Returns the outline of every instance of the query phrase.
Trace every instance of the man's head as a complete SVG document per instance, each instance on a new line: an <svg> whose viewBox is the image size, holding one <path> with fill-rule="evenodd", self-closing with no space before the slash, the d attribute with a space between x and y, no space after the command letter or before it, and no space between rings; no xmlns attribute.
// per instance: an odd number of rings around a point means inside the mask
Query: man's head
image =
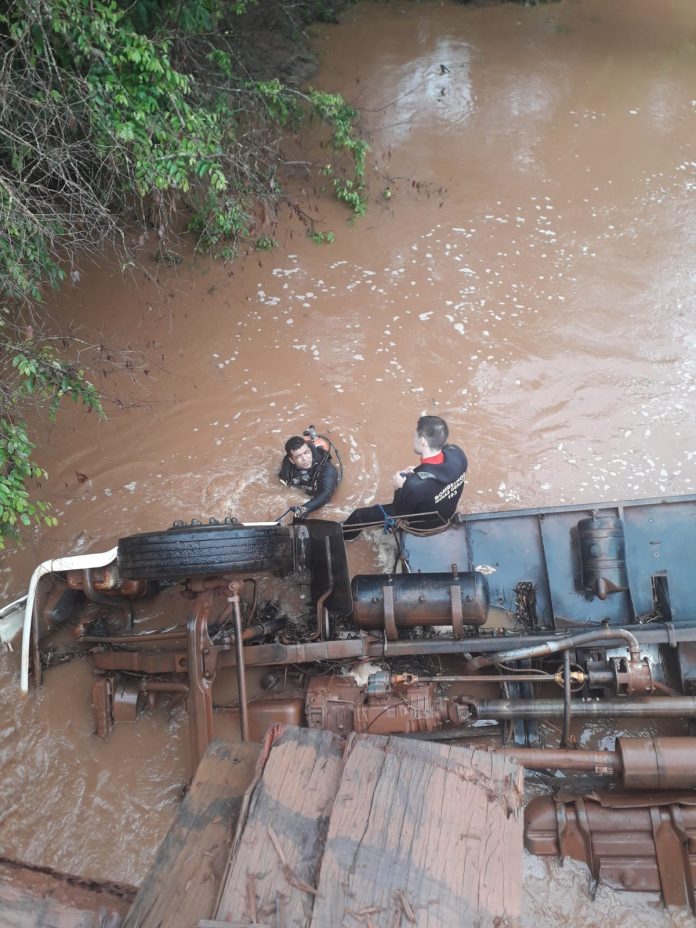
<svg viewBox="0 0 696 928"><path fill-rule="evenodd" d="M449 431L445 420L437 416L430 416L426 415L419 418L416 429L414 440L414 452L422 456L428 456L429 452L438 453L447 442Z"/></svg>
<svg viewBox="0 0 696 928"><path fill-rule="evenodd" d="M304 438L297 436L293 436L286 441L285 446L285 450L288 457L292 464L299 469L306 470L310 469L313 463L313 454L311 449Z"/></svg>

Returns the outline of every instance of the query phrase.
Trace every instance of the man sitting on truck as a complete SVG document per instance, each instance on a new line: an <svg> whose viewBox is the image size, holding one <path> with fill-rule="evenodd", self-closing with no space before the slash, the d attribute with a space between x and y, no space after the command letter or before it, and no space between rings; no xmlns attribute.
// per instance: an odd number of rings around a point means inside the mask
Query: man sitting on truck
<svg viewBox="0 0 696 928"><path fill-rule="evenodd" d="M414 452L420 456L420 464L415 467L410 466L396 473L393 478L394 492L393 502L355 509L343 524L345 540L352 540L360 534L362 527L396 518L404 521L406 526L426 530L444 526L453 518L462 494L468 461L465 453L458 446L447 443L449 431L446 421L438 416L422 416L418 421L414 438Z"/></svg>
<svg viewBox="0 0 696 928"><path fill-rule="evenodd" d="M285 456L282 462L279 474L280 481L287 486L293 486L303 490L311 498L304 506L293 507L295 520L301 520L327 503L333 494L339 481L338 472L331 462L331 453L318 441L308 440L299 436L292 436L285 444Z"/></svg>

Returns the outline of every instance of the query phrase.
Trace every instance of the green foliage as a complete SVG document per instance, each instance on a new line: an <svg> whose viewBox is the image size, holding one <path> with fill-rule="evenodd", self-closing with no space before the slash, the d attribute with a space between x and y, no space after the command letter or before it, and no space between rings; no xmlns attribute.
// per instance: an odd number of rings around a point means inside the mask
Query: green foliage
<svg viewBox="0 0 696 928"><path fill-rule="evenodd" d="M217 68L224 78L231 80L234 78L234 67L232 58L230 54L222 49L216 48L207 53L206 59Z"/></svg>
<svg viewBox="0 0 696 928"><path fill-rule="evenodd" d="M7 353L8 368L3 379L3 393L0 408L0 549L4 548L7 538L16 538L19 525L28 526L33 523L53 526L58 522L50 513L50 505L43 501L30 498L29 484L47 477L47 472L32 459L35 446L29 437L27 425L17 411L25 408L28 403L47 405L49 419L53 422L62 399L69 398L103 416L102 405L97 391L86 378L84 372L59 359L49 345L36 346L28 342Z"/></svg>
<svg viewBox="0 0 696 928"><path fill-rule="evenodd" d="M296 119L301 112L297 95L292 92L277 79L263 81L255 81L248 84L249 89L256 91L266 109L269 116L281 126L285 126L291 119Z"/></svg>
<svg viewBox="0 0 696 928"><path fill-rule="evenodd" d="M260 235L255 242L255 249L259 251L269 251L277 247L277 241L271 237L266 235Z"/></svg>
<svg viewBox="0 0 696 928"><path fill-rule="evenodd" d="M17 405L24 395L33 395L49 402L49 420L54 421L61 400L65 397L69 397L75 402L79 402L103 416L99 394L91 383L85 379L85 374L83 370L76 369L57 358L51 346L42 346L33 352L19 350L13 357L11 363L21 378L13 396L13 405Z"/></svg>
<svg viewBox="0 0 696 928"><path fill-rule="evenodd" d="M205 179L210 189L217 193L225 192L227 181L220 154L224 136L215 112L194 106L190 78L172 67L168 42L147 37L136 32L125 13L109 2L98 8L100 15L92 15L93 4L87 0L51 0L53 47L59 61L70 55L70 63L85 74L87 115L100 161L115 157L121 160L120 170L133 179L137 193L143 198L153 190L187 192L197 180ZM181 4L187 11L198 10L210 16L209 28L214 26L218 3ZM190 29L204 28L205 23L188 23Z"/></svg>
<svg viewBox="0 0 696 928"><path fill-rule="evenodd" d="M52 525L56 523L55 519L47 513L48 505L41 501L31 502L26 482L40 479L47 476L46 472L32 461L31 456L34 446L28 437L25 423L15 424L5 419L0 419L0 468L2 472L0 479L0 549L4 548L6 537L16 537L16 525L30 525L32 521Z"/></svg>
<svg viewBox="0 0 696 928"><path fill-rule="evenodd" d="M160 0L136 0L130 10L131 21L136 29L145 35L155 31L178 30L191 34L207 33L216 28L222 16L222 5L216 0L200 0L194 3L169 4ZM236 6L245 7L245 2Z"/></svg>
<svg viewBox="0 0 696 928"><path fill-rule="evenodd" d="M362 192L362 187L356 185L352 180L348 179L344 180L334 179L334 189L339 200L346 202L352 209L356 215L364 215L366 211L366 204Z"/></svg>
<svg viewBox="0 0 696 928"><path fill-rule="evenodd" d="M51 249L52 238L60 235L60 224L43 227L37 222L15 209L12 199L4 188L0 186L0 298L41 300L42 287L47 283L54 288L64 279L65 273L58 263Z"/></svg>
<svg viewBox="0 0 696 928"><path fill-rule="evenodd" d="M0 276L11 296L39 298L41 282L58 283L60 247L70 251L120 234L119 215L137 194L144 214L160 227L177 195L184 195L206 247L227 236L233 242L245 232L254 201L273 193L274 164L265 162L278 145L269 135L288 125L296 128L304 117L315 116L332 130L330 145L338 159L335 194L357 213L364 212L365 157L369 146L355 134L356 111L338 95L312 90L305 96L274 77L250 80L237 66L233 22L252 3L197 0L184 4L170 0L139 0L124 7L111 0L46 0L13 0L0 15L0 46L5 62L0 73L0 90L5 104L0 114ZM342 172L339 160L348 154L352 168ZM249 144L260 145L261 159L246 149Z"/></svg>
<svg viewBox="0 0 696 928"><path fill-rule="evenodd" d="M365 160L368 146L355 132L357 113L340 96L313 90L306 95L280 80L244 49L245 38L238 35L239 17L262 0L31 0L9 0L0 6L0 369L0 539L21 523L51 520L43 503L31 503L26 485L44 475L32 457L34 451L22 410L39 404L52 416L66 396L100 413L99 398L84 373L33 340L18 340L27 312L39 330L39 307L46 289L58 287L82 253L99 251L108 243L118 247L123 268L135 263L125 244L126 216L130 222L134 205L141 222L158 228L161 256L175 253L166 244L174 213L185 209L199 245L226 259L234 255L238 240L250 237L258 202L278 200L282 192L276 177L282 161L282 134L314 118L330 131L332 181L336 196L360 216L364 211ZM301 3L299 15L333 14L332 0ZM291 20L297 5L283 0L264 0L266 13L281 6ZM275 244L269 236L260 236L255 244L261 251ZM332 242L333 233L324 233L320 241Z"/></svg>
<svg viewBox="0 0 696 928"><path fill-rule="evenodd" d="M232 252L225 250L224 242L234 242L248 235L251 219L241 200L234 197L226 197L221 201L210 192L200 208L194 213L189 223L189 230L200 233L200 240L203 245L214 252L218 257L227 258L232 256Z"/></svg>
<svg viewBox="0 0 696 928"><path fill-rule="evenodd" d="M331 144L335 152L347 152L353 159L353 177L334 177L333 182L335 192L337 197L348 204L356 215L364 215L366 208L364 193L366 158L369 146L365 140L355 135L354 131L357 111L343 100L340 95L314 90L308 96L318 117L331 126L333 133ZM323 171L329 175L334 173L333 167L329 164Z"/></svg>
<svg viewBox="0 0 696 928"><path fill-rule="evenodd" d="M308 232L313 242L317 244L330 244L334 242L335 236L333 232L329 231L326 232L315 231L311 232Z"/></svg>

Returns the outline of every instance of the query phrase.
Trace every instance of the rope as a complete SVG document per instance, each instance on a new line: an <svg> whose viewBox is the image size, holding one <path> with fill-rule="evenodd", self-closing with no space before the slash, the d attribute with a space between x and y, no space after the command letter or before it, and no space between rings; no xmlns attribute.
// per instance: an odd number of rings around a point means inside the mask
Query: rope
<svg viewBox="0 0 696 928"><path fill-rule="evenodd" d="M406 522L398 521L397 528L409 534L421 537L425 537L442 533L448 529L454 523L454 516L448 520L442 522L444 524L428 529L420 529L410 525ZM442 517L438 512L436 514L442 519Z"/></svg>
<svg viewBox="0 0 696 928"><path fill-rule="evenodd" d="M444 520L439 512L435 511L429 512L408 514L397 516L389 516L382 506L378 504L385 517L384 521L375 521L360 523L353 523L348 526L344 526L344 530L351 531L358 529L362 530L370 528L384 527L385 532L398 528L408 533L420 536L426 536L443 532L453 524L454 516L449 520ZM420 529L409 524L408 519L421 519L430 516L436 516L442 521L441 525L428 529Z"/></svg>
<svg viewBox="0 0 696 928"><path fill-rule="evenodd" d="M383 533L388 534L392 532L398 521L394 517L389 515L386 511L383 506L378 504L379 508L382 512L384 519Z"/></svg>

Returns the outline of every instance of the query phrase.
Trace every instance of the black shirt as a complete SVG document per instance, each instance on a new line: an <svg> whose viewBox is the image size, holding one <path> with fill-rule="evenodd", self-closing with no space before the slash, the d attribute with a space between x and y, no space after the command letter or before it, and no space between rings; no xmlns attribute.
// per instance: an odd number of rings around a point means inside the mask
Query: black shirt
<svg viewBox="0 0 696 928"><path fill-rule="evenodd" d="M422 528L434 528L450 520L455 513L462 494L468 462L465 453L457 445L447 444L443 447L444 461L439 464L425 463L416 467L413 473L408 476L402 488L395 492L393 502L396 516L406 516L420 513L435 512L439 514L421 519L408 519L409 524Z"/></svg>

